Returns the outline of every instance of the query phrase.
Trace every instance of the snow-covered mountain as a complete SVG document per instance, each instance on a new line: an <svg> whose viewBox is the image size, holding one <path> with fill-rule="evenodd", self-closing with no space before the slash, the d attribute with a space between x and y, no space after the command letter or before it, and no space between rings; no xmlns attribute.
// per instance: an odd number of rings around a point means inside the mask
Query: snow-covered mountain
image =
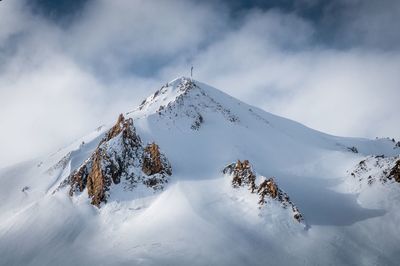
<svg viewBox="0 0 400 266"><path fill-rule="evenodd" d="M272 265L397 265L400 258L400 182L400 148L391 139L377 139L345 138L328 135L246 104L208 85L182 77L166 84L146 99L134 110L120 115L114 124L100 127L90 134L49 156L0 170L0 265Z"/></svg>

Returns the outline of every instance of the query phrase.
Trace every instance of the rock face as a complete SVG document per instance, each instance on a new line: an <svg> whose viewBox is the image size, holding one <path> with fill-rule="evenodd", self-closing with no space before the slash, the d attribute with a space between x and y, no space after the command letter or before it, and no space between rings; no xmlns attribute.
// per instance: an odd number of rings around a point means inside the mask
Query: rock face
<svg viewBox="0 0 400 266"><path fill-rule="evenodd" d="M386 157L382 155L376 156L369 156L364 159L357 164L351 172L350 170L350 175L353 179L357 180L361 187L365 185L371 186L376 183L386 184L387 182L392 180L400 183L400 160L399 156L391 157Z"/></svg>
<svg viewBox="0 0 400 266"><path fill-rule="evenodd" d="M260 208L265 205L271 200L275 200L281 203L281 206L286 209L291 208L293 216L296 221L301 222L304 220L302 215L298 209L290 200L289 196L285 192L280 189L272 177L268 179L258 175L253 171L251 166L248 160L241 161L239 160L235 163L230 164L223 169L223 173L229 175L232 179L232 185L234 188L247 187L250 191L250 193L256 193L259 195L259 199L258 203Z"/></svg>
<svg viewBox="0 0 400 266"><path fill-rule="evenodd" d="M304 220L302 215L297 207L292 202L287 194L280 189L276 183L273 178L271 178L264 180L259 186L257 192L259 195L259 204L262 205L268 202L268 198L276 199L277 200L283 204L281 205L285 208L291 208L294 215L292 216L299 222L300 222Z"/></svg>
<svg viewBox="0 0 400 266"><path fill-rule="evenodd" d="M395 181L400 183L400 159L398 160L397 161L394 166L391 170L388 176L389 179L394 179Z"/></svg>
<svg viewBox="0 0 400 266"><path fill-rule="evenodd" d="M101 166L103 156L101 155L102 150L97 150L94 155L94 159L92 164L92 168L87 177L87 182L86 186L88 190L88 194L92 199L92 204L98 206L99 206L101 202L106 202L106 192L111 184L111 179L104 175L102 168L102 164ZM117 184L118 182L113 181Z"/></svg>
<svg viewBox="0 0 400 266"><path fill-rule="evenodd" d="M257 187L255 183L256 179L256 176L252 170L250 164L248 160L244 160L242 163L239 159L237 162L227 166L223 171L224 174L228 174L232 175L232 185L235 189L236 188L246 185L246 186L250 187L252 194L257 188Z"/></svg>
<svg viewBox="0 0 400 266"><path fill-rule="evenodd" d="M169 181L164 177L172 175L171 167L168 161L164 155L159 151L159 146L153 142L147 146L144 150L142 158L143 158L142 171L147 175L152 177L144 181L146 185L155 189L162 189L164 184Z"/></svg>
<svg viewBox="0 0 400 266"><path fill-rule="evenodd" d="M168 175L172 175L170 167L166 164L166 159L164 155L160 153L159 148L159 146L153 142L154 143L148 144L144 150L143 157L143 162L142 169L145 174L149 175L153 175L159 173L164 173Z"/></svg>
<svg viewBox="0 0 400 266"><path fill-rule="evenodd" d="M358 153L358 149L356 147L352 146L353 147L347 147L348 150L354 153Z"/></svg>
<svg viewBox="0 0 400 266"><path fill-rule="evenodd" d="M98 206L103 202L106 203L109 196L109 191L112 185L123 183L124 190L133 190L138 184L142 184L152 189L157 190L163 189L164 184L168 182L168 178L172 173L170 164L164 155L160 152L157 144L153 143L144 148L141 139L136 133L132 119L127 119L121 114L118 119L116 124L107 132L92 155L61 184L60 186L70 185L69 193L72 197L75 193L82 192L87 188L87 192L92 204Z"/></svg>
<svg viewBox="0 0 400 266"><path fill-rule="evenodd" d="M265 201L265 197L268 196L274 199L277 198L279 190L278 187L272 177L267 180L264 180L260 185L257 191L257 192L260 196L259 204L263 205ZM279 196L282 196L282 193L279 193Z"/></svg>

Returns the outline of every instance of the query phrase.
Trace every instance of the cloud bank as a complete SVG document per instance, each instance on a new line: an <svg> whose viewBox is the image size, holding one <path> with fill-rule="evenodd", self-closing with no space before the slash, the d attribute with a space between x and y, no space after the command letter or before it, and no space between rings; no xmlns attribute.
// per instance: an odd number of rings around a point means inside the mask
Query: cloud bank
<svg viewBox="0 0 400 266"><path fill-rule="evenodd" d="M162 84L180 75L188 75L191 64L195 65L195 78L214 86L244 101L274 113L296 120L316 129L337 135L369 137L400 137L399 115L400 77L400 35L396 27L400 19L400 4L396 1L349 1L327 1L303 0L291 5L263 5L254 1L254 5L245 5L240 1L228 1L216 4L212 1L150 1L106 0L88 1L61 23L57 16L42 13L23 0L0 1L0 25L7 25L0 28L0 121L2 129L0 135L0 167L53 151L102 124L112 121L118 113L130 110Z"/></svg>

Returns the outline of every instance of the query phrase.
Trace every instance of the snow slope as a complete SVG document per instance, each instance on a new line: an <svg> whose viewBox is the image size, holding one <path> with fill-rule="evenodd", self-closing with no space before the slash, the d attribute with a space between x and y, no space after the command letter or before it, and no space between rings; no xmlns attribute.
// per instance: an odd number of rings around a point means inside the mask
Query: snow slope
<svg viewBox="0 0 400 266"><path fill-rule="evenodd" d="M144 144L156 141L172 166L171 181L162 192L150 193L144 188L131 191L115 189L110 200L99 208L92 206L86 194L70 197L66 190L53 191L91 155L111 125L103 126L87 136L47 157L0 170L0 265L215 265L397 265L400 258L400 230L398 226L400 219L400 183L390 182L383 186L365 186L359 190L349 174L360 161L371 155L395 156L400 154L400 149L389 139L372 140L331 136L246 104L208 85L182 77L168 83L145 100L138 108L125 114L134 120L134 125ZM257 197L246 189L234 189L230 178L222 173L223 167L238 160L249 160L260 175L274 178L302 213L307 225L299 223L275 201L259 209Z"/></svg>

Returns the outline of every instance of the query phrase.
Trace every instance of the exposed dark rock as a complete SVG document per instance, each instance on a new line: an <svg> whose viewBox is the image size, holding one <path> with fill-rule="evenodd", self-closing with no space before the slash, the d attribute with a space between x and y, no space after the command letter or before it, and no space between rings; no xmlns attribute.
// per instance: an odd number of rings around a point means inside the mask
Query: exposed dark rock
<svg viewBox="0 0 400 266"><path fill-rule="evenodd" d="M388 176L389 179L394 179L395 181L400 183L400 160L397 160L396 164L394 166L391 170Z"/></svg>
<svg viewBox="0 0 400 266"><path fill-rule="evenodd" d="M294 213L293 217L299 222L303 221L304 220L302 215L298 209L291 201L288 195L280 189L276 183L273 178L271 178L264 180L259 186L257 192L259 195L259 204L261 205L265 204L268 200L268 198L271 198L277 200L281 203L284 208L290 207Z"/></svg>
<svg viewBox="0 0 400 266"><path fill-rule="evenodd" d="M254 192L257 187L255 183L256 177L254 173L248 160L244 160L242 163L239 159L237 162L229 165L223 170L223 173L232 175L232 186L236 188L241 186L243 185L247 185L253 194Z"/></svg>
<svg viewBox="0 0 400 266"><path fill-rule="evenodd" d="M168 161L164 155L159 151L159 146L153 142L153 143L147 145L143 153L143 157L142 170L145 174L149 176L144 182L147 186L157 190L163 189L163 185L168 182L167 176L170 176L172 173L171 167Z"/></svg>
<svg viewBox="0 0 400 266"><path fill-rule="evenodd" d="M111 179L110 181L109 176L105 176L103 172L101 164L102 164L102 157L104 156L101 149L97 149L94 155L93 164L90 172L87 177L87 181L88 195L92 199L91 204L96 205L94 206L99 206L101 202L106 202L107 200L106 195L106 191L108 191L111 184Z"/></svg>
<svg viewBox="0 0 400 266"><path fill-rule="evenodd" d="M91 169L92 160L91 162L91 159L88 163L81 165L74 173L70 175L69 180L70 188L69 195L71 196L76 192L82 192L86 187L87 182L87 178L89 174L88 168ZM90 164L89 166L87 165Z"/></svg>
<svg viewBox="0 0 400 266"><path fill-rule="evenodd" d="M269 178L269 179L264 180L260 185L257 191L257 192L260 196L259 204L264 204L265 200L265 196L268 196L274 199L278 196L278 188L275 182L274 182L273 178Z"/></svg>
<svg viewBox="0 0 400 266"><path fill-rule="evenodd" d="M196 130L198 130L199 129L201 125L204 121L203 117L199 114L198 114L193 123L191 127L191 129Z"/></svg>
<svg viewBox="0 0 400 266"><path fill-rule="evenodd" d="M232 186L235 188L244 187L248 187L251 193L256 193L259 195L259 199L258 203L261 207L270 200L275 200L281 203L282 207L285 208L290 207L292 210L294 219L301 223L304 220L302 215L298 209L290 200L289 196L279 188L273 178L265 179L262 177L260 178L264 179L258 186L257 183L257 175L253 170L248 160L241 161L239 159L237 162L228 165L223 169L223 173L232 176Z"/></svg>
<svg viewBox="0 0 400 266"><path fill-rule="evenodd" d="M66 185L70 185L69 193L72 197L75 193L82 192L87 188L88 195L91 199L91 203L96 206L100 206L102 202L106 203L109 196L109 191L112 184L116 185L123 181L125 189L130 190L134 189L139 184L143 184L155 190L163 189L163 184L168 182L167 177L172 174L171 167L165 156L160 152L157 144L153 143L144 148L140 138L137 134L131 118L127 119L121 114L118 119L116 124L106 133L96 149L88 159L64 181L60 184L60 188Z"/></svg>
<svg viewBox="0 0 400 266"><path fill-rule="evenodd" d="M123 129L127 129L128 124L130 123L134 124L133 123L132 119L125 120L123 114L120 114L116 123L106 134L106 137L101 141L99 145L103 144L102 143L111 139L118 135Z"/></svg>
<svg viewBox="0 0 400 266"><path fill-rule="evenodd" d="M144 151L143 156L143 162L142 169L144 173L148 175L152 175L158 173L159 173L163 170L163 166L161 161L159 149L158 145L153 142L152 144L147 145Z"/></svg>
<svg viewBox="0 0 400 266"><path fill-rule="evenodd" d="M392 157L386 157L383 155L378 155L374 156L369 156L365 159L359 162L356 166L350 173L350 175L360 181L360 184L365 183L369 185L373 185L377 182L384 184L391 180L398 182L400 182L400 160L398 156Z"/></svg>
<svg viewBox="0 0 400 266"><path fill-rule="evenodd" d="M144 150L143 157L143 162L142 169L145 174L150 175L158 174L163 173L170 175L172 174L171 169L171 167L165 157L161 152L160 154L159 146L153 142L153 143L147 145Z"/></svg>
<svg viewBox="0 0 400 266"><path fill-rule="evenodd" d="M353 146L354 147L347 147L348 150L354 153L358 153L358 149L357 148Z"/></svg>

